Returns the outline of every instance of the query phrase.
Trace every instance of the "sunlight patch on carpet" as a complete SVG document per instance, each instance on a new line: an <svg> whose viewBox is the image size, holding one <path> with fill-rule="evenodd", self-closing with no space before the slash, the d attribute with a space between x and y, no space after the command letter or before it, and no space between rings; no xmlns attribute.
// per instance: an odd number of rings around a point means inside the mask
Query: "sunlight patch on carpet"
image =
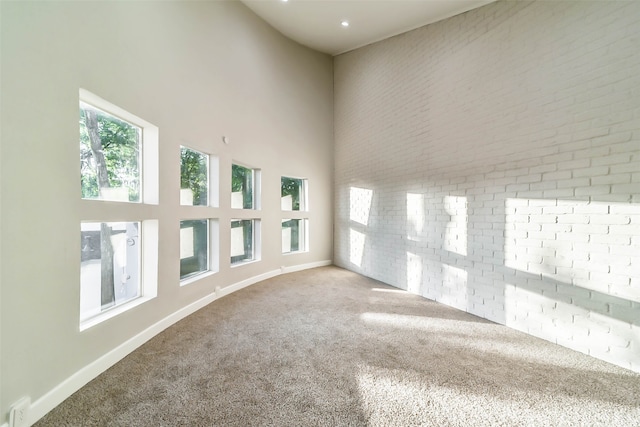
<svg viewBox="0 0 640 427"><path fill-rule="evenodd" d="M622 425L616 422L628 422L636 415L619 404L594 400L587 397L518 388L487 388L481 394L477 384L460 382L439 384L440 380L448 381L446 377L435 377L427 382L410 370L390 369L365 365L360 365L357 375L357 379L362 408L368 418L370 425L400 426L429 424L434 425L466 426L471 425L553 425L563 424L580 425L582 420L611 425Z"/></svg>
<svg viewBox="0 0 640 427"><path fill-rule="evenodd" d="M444 319L425 316L410 315L390 313L370 312L365 312L360 315L360 319L366 323L412 330L437 331L445 331L459 330L464 325L468 325L475 322L465 320L451 319ZM494 324L486 323L482 323L483 327L490 327Z"/></svg>

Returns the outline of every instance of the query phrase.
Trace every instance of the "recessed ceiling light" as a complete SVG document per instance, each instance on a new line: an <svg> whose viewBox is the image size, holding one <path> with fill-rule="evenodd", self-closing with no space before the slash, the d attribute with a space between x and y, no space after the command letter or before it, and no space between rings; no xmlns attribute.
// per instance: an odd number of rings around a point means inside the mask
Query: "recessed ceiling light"
<svg viewBox="0 0 640 427"><path fill-rule="evenodd" d="M290 0L280 0L283 2L287 2Z"/></svg>
<svg viewBox="0 0 640 427"><path fill-rule="evenodd" d="M349 21L345 20L344 19L341 23L342 26L344 27L348 27L349 25Z"/></svg>

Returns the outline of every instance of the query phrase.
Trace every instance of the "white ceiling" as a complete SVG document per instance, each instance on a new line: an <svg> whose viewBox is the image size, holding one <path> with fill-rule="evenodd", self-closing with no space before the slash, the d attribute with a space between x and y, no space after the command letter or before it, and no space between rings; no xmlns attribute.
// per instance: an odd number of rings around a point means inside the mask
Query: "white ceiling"
<svg viewBox="0 0 640 427"><path fill-rule="evenodd" d="M453 16L489 3L496 0L287 0L240 0L263 19L283 34L299 43L319 51L335 55ZM342 20L348 20L350 25L346 28L341 26Z"/></svg>

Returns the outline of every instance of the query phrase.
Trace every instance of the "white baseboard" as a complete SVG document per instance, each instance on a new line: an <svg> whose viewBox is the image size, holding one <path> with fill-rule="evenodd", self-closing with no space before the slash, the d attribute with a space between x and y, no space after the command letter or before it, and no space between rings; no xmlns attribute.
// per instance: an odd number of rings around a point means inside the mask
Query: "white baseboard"
<svg viewBox="0 0 640 427"><path fill-rule="evenodd" d="M30 407L28 415L28 426L33 424L75 392L153 337L177 322L223 296L230 294L246 287L281 274L304 270L333 264L330 260L321 261L273 270L244 280L222 288L180 309L151 326L78 371L43 396L36 400ZM7 422L0 427L8 427Z"/></svg>

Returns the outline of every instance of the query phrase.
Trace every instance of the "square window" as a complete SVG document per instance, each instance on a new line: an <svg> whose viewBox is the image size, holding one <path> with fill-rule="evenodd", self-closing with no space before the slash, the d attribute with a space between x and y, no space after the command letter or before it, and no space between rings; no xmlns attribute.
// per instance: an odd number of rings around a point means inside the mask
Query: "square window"
<svg viewBox="0 0 640 427"><path fill-rule="evenodd" d="M282 253L303 252L307 250L306 246L307 238L307 219L282 219Z"/></svg>
<svg viewBox="0 0 640 427"><path fill-rule="evenodd" d="M128 202L141 202L141 140L142 128L81 101L79 118L80 142L81 190L83 199L95 199Z"/></svg>
<svg viewBox="0 0 640 427"><path fill-rule="evenodd" d="M259 234L259 220L247 220L233 219L231 222L231 265L259 259L257 245Z"/></svg>
<svg viewBox="0 0 640 427"><path fill-rule="evenodd" d="M209 270L209 221L204 218L199 220L185 220L180 222L180 279L183 280L205 272Z"/></svg>
<svg viewBox="0 0 640 427"><path fill-rule="evenodd" d="M284 211L304 211L307 209L306 204L306 194L307 180L305 179L282 177L281 180L281 209Z"/></svg>
<svg viewBox="0 0 640 427"><path fill-rule="evenodd" d="M256 183L255 178L256 172L252 169L234 164L232 166L232 192L231 207L237 209L255 209L255 191Z"/></svg>
<svg viewBox="0 0 640 427"><path fill-rule="evenodd" d="M140 222L115 222L111 223L81 222L81 322L112 308L125 303L141 296L141 276L140 259L141 253Z"/></svg>
<svg viewBox="0 0 640 427"><path fill-rule="evenodd" d="M203 153L185 147L181 147L180 205L205 206L209 205L209 156Z"/></svg>

